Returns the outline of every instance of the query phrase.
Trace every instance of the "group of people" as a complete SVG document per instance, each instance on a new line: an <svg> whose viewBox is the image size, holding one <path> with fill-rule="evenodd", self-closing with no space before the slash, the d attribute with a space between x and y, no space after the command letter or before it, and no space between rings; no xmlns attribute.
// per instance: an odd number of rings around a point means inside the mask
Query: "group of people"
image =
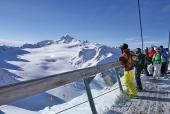
<svg viewBox="0 0 170 114"><path fill-rule="evenodd" d="M152 76L153 74L154 79L159 79L160 76L164 76L164 78L167 78L165 74L166 74L168 62L168 50L164 49L162 45L160 47L155 49L152 47L150 48L152 49L148 51L148 47L146 50L145 48L145 54L148 59L146 60L149 61L146 65L147 70L146 71L146 75L148 76Z"/></svg>
<svg viewBox="0 0 170 114"><path fill-rule="evenodd" d="M168 62L168 52L166 49L165 50L161 44L161 46L154 49L154 47L151 47L151 49L146 48L143 53L141 49L139 48L136 49L136 52L130 51L129 47L128 49L128 44L125 43L121 45L120 48L122 52L121 56L119 58L120 63L121 61L121 65L124 69L124 83L127 88L129 92L129 97L133 97L137 95L137 91L142 91L143 89L141 79L140 80L141 72L145 71L144 72L146 76L153 76L154 79L159 79L159 78L161 75L167 78L165 74L166 74ZM134 75L135 77L137 87L135 87L134 80ZM134 67L135 69L135 74L134 71Z"/></svg>

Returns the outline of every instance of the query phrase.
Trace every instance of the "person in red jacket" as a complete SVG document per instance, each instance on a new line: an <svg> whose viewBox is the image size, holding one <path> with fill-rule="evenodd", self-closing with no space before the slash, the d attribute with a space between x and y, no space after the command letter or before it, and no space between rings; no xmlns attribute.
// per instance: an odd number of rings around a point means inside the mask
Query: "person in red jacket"
<svg viewBox="0 0 170 114"><path fill-rule="evenodd" d="M150 51L149 49L148 55L150 59L151 61L153 56L156 52L154 49L154 47L151 47Z"/></svg>
<svg viewBox="0 0 170 114"><path fill-rule="evenodd" d="M148 52L148 56L150 61L152 61L152 60L153 57L156 52L154 49L153 45L150 50ZM148 65L149 76L150 74L152 77L154 69L153 64L153 62L150 63L152 64Z"/></svg>

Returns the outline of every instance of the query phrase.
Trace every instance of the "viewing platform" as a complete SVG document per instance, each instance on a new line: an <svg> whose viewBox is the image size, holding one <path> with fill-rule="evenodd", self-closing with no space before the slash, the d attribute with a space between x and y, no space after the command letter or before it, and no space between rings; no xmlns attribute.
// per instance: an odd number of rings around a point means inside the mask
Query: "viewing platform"
<svg viewBox="0 0 170 114"><path fill-rule="evenodd" d="M58 74L53 75L46 77L26 81L14 84L12 84L0 87L0 105L4 105L27 97L35 95L60 86L76 81L83 79L87 93L88 101L86 101L61 111L59 112L64 112L64 110L68 110L89 101L90 109L91 107L92 114L96 114L100 113L96 109L94 101L95 97L92 95L90 85L91 82L94 78L97 73L100 73L105 71L109 69L113 69L115 71L115 75L119 86L120 92L126 91L124 90L122 86L119 72L118 70L120 66L120 62L113 62L115 63L104 64L77 70ZM121 97L124 99L118 99L118 103L114 103L116 104L115 106L113 101L113 106L105 113L103 114L170 114L170 74L167 74L167 78L161 77L160 78L156 80L151 76L147 76L141 75L141 78L144 90L142 92L138 92L137 97L132 98L134 99L129 99L125 97ZM114 99L109 99L112 100Z"/></svg>
<svg viewBox="0 0 170 114"><path fill-rule="evenodd" d="M153 79L153 77L148 77L144 76L142 77L142 81L144 89L142 92L138 92L138 94L136 98L131 99L127 101L123 104L117 106L113 106L111 111L110 112L114 114L170 114L170 78L169 78L170 75L166 75L168 76L168 78L164 79L164 77L160 77L160 79L156 80Z"/></svg>

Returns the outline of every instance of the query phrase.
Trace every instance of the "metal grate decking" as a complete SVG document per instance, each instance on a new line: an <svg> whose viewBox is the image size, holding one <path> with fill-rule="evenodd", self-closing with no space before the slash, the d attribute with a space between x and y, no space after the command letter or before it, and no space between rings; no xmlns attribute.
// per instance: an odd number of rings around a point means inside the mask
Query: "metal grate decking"
<svg viewBox="0 0 170 114"><path fill-rule="evenodd" d="M112 112L116 114L170 114L170 78L164 79L162 76L159 80L155 80L151 77L142 76L142 82L144 87L144 91L142 92L138 92L138 94L137 98L136 98L129 100L123 104L118 106L113 106L111 113Z"/></svg>

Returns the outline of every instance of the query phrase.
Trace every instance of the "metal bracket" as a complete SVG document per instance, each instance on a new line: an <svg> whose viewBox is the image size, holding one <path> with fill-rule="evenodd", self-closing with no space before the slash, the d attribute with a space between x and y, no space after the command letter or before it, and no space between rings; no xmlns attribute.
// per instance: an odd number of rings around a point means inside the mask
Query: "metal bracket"
<svg viewBox="0 0 170 114"><path fill-rule="evenodd" d="M94 79L94 77L93 77L90 78L88 78L84 79L84 83L85 85L88 98L91 109L93 114L97 114L96 108L94 102L90 88L89 84L92 80L92 78Z"/></svg>

